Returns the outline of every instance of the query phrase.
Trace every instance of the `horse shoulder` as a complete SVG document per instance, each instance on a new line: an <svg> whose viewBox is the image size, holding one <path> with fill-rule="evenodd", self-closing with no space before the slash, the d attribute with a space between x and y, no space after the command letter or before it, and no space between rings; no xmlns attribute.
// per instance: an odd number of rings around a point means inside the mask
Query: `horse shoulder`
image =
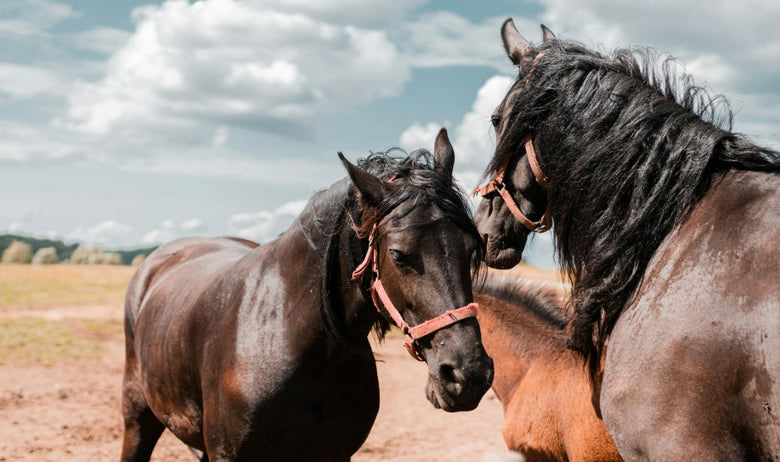
<svg viewBox="0 0 780 462"><path fill-rule="evenodd" d="M607 350L601 399L603 416L619 448L635 455L648 448L670 451L664 457L709 457L709 447L687 447L685 455L673 453L681 436L690 431L720 442L735 453L746 450L739 434L752 434L753 430L738 422L748 416L748 420L772 428L768 417L761 414L761 403L778 403L778 385L770 385L766 378L780 376L780 339L771 333L780 331L780 274L777 270L780 250L776 244L780 221L780 175L738 171L727 173L717 180L679 228L672 232L658 249L647 270L633 303L623 311L612 332ZM670 442L669 448L644 440L643 434ZM775 425L775 445L778 438Z"/></svg>
<svg viewBox="0 0 780 462"><path fill-rule="evenodd" d="M518 383L505 406L505 415L502 435L509 449L519 451L532 460L566 460L566 452L560 429L564 423L560 421L561 408L572 403L561 401L562 382L565 378L557 374L557 369L550 358L537 358L530 363L520 383Z"/></svg>

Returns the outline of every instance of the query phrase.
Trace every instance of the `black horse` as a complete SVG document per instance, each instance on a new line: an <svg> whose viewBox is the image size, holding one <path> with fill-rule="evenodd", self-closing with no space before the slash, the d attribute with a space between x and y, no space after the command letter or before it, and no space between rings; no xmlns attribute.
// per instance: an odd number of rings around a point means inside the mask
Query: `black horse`
<svg viewBox="0 0 780 462"><path fill-rule="evenodd" d="M438 394L449 411L474 409L492 382L492 362L482 347L472 299L471 271L476 269L480 255L479 238L462 195L451 179L454 155L445 130L438 136L433 161L426 151L401 159L375 154L356 167L341 157L350 176L314 196L298 219L281 237L263 246L239 239L183 239L164 245L149 256L131 278L126 297L126 361L123 391L124 437L122 461L147 460L165 427L189 446L205 452L209 461L349 460L365 440L377 414L379 399L375 362L367 337L373 326L382 336L389 327L386 310L405 327L413 353L426 361ZM373 269L354 279L353 271L362 261ZM436 332L425 322L449 311L444 323L437 321Z"/></svg>
<svg viewBox="0 0 780 462"><path fill-rule="evenodd" d="M551 219L558 253L573 282L570 304L574 311L567 345L584 356L594 383L594 400L622 456L628 460L780 460L780 195L780 153L756 145L730 130L731 114L687 77L676 78L669 59L660 68L651 52L620 50L608 57L575 43L558 39L543 26L543 43L535 48L519 34L510 19L503 25L502 36L507 54L519 70L518 78L492 117L497 133L497 150L486 172L497 177L481 190L485 196L474 218L487 244L487 263L504 268L518 263L529 232L546 230Z"/></svg>

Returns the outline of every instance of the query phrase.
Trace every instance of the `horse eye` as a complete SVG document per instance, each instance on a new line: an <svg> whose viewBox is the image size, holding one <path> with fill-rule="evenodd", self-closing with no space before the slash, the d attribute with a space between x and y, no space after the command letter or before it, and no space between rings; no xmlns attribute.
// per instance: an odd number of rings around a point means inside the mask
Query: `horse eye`
<svg viewBox="0 0 780 462"><path fill-rule="evenodd" d="M395 264L401 267L407 266L409 262L406 255L402 252L394 249L390 249L389 252Z"/></svg>
<svg viewBox="0 0 780 462"><path fill-rule="evenodd" d="M495 115L491 117L491 122L494 128L497 129L500 123L500 117Z"/></svg>

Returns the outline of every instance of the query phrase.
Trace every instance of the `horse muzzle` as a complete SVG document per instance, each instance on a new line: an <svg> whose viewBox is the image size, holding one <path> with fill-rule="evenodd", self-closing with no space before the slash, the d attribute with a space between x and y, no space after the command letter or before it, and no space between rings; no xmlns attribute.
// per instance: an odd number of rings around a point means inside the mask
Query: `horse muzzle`
<svg viewBox="0 0 780 462"><path fill-rule="evenodd" d="M478 333L469 335L467 331L474 328L478 329L478 325L473 320L472 327L452 326L433 335L430 346L425 345L423 350L429 370L429 379L426 388L426 396L434 406L449 412L469 411L477 407L481 399L491 386L494 373L492 360L485 351L480 341Z"/></svg>

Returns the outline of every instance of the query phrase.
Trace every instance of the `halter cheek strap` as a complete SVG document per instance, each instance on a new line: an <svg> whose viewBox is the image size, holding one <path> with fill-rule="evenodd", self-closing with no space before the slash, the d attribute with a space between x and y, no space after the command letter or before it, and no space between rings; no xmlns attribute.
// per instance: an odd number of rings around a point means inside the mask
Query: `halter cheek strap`
<svg viewBox="0 0 780 462"><path fill-rule="evenodd" d="M376 226L375 224L369 236L369 245L365 258L352 274L352 280L356 279L363 275L370 265L372 269L371 291L373 302L377 310L381 312L380 306L384 306L396 325L400 328L405 337L404 346L410 355L419 361L423 360L416 347L416 341L456 322L476 316L478 311L478 304L473 302L463 307L448 311L438 316L413 327L409 326L393 303L383 285L379 276L378 265L376 256L377 252L375 239L376 235Z"/></svg>
<svg viewBox="0 0 780 462"><path fill-rule="evenodd" d="M530 231L538 233L542 233L550 229L551 220L547 210L544 213L540 220L535 222L529 219L521 210L515 200L506 188L504 182L504 177L512 156L507 156L503 163L499 167L495 177L489 181L486 185L477 188L473 191L473 195L481 194L483 197L497 190L503 199L507 207L515 218L525 227ZM549 183L548 179L541 169L536 154L531 137L527 136L524 143L528 160L537 182L543 187L547 187Z"/></svg>

